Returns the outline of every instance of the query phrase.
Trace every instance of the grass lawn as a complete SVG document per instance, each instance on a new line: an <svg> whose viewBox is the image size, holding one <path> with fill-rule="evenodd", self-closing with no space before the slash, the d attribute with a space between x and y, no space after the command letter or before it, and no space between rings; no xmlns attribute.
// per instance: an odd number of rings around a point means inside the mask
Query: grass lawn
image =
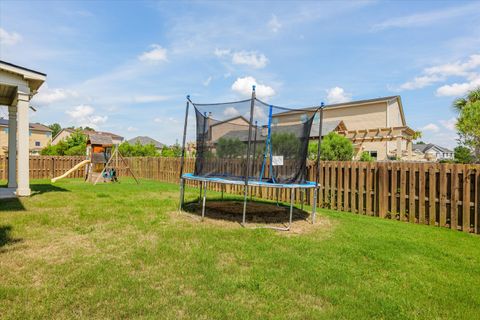
<svg viewBox="0 0 480 320"><path fill-rule="evenodd" d="M176 185L145 181L140 185L125 179L121 184L92 186L79 180L63 180L52 186L45 180L36 180L32 187L35 193L32 197L19 200L0 200L0 318L174 318L178 319L245 318L255 319L272 318L304 319L323 318L361 319L370 318L398 319L409 318L436 319L478 319L480 314L480 237L455 231L325 210L320 211L318 225L300 234L261 229L253 230L241 228L235 223L209 219L201 224L189 214L175 212L178 200L178 189ZM199 191L192 189L186 192L187 199L194 199Z"/></svg>

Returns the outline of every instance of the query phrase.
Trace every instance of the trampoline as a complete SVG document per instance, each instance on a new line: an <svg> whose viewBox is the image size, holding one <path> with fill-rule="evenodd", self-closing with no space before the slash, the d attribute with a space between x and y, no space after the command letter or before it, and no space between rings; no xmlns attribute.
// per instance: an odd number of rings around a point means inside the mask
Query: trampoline
<svg viewBox="0 0 480 320"><path fill-rule="evenodd" d="M268 104L256 98L255 87L253 85L251 99L232 102L207 104L194 103L187 95L180 172L180 199L179 210L183 210L185 184L186 180L199 182L200 190L199 200L202 199L202 221L205 215L206 192L209 183L244 186L243 194L244 198L243 205L242 226L247 227L246 223L248 192L253 187L277 188L277 190L286 189L290 191L289 223L284 227L265 225L260 227L287 231L291 228L295 191L300 190L302 210L306 189L314 189L313 195L314 199L311 214L311 222L315 223L317 195L318 191L319 169L314 181L307 181L307 160L309 140L318 138L317 157L317 166L319 165L323 110L323 106L293 109ZM194 107L196 123L196 143L195 166L193 173L184 173L185 148L190 104Z"/></svg>

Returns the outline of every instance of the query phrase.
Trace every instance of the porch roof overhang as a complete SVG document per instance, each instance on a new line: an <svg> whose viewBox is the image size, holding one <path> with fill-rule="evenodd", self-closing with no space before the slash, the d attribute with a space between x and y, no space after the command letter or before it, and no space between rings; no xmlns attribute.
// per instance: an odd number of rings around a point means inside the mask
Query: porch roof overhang
<svg viewBox="0 0 480 320"><path fill-rule="evenodd" d="M46 79L46 74L10 63L0 60L0 105L10 105L14 104L17 93L21 92L29 95L30 99L34 95Z"/></svg>
<svg viewBox="0 0 480 320"><path fill-rule="evenodd" d="M414 130L407 126L403 126L401 127L378 128L374 129L352 130L339 131L338 133L348 138L354 142L373 141L393 141L399 139L412 140L415 132Z"/></svg>

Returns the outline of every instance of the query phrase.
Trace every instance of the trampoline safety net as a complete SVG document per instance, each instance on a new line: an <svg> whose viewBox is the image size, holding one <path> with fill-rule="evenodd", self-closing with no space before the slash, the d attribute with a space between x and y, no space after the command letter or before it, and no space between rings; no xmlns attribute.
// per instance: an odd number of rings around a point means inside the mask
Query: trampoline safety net
<svg viewBox="0 0 480 320"><path fill-rule="evenodd" d="M306 161L313 123L318 121L318 108L292 109L267 104L256 98L242 101L212 104L199 104L191 102L194 107L196 115L196 157L194 174L197 176L222 178L232 180L245 180L246 172L247 156L249 159L249 180L286 184L293 183L306 183ZM253 120L250 124L250 112L253 103ZM249 131L250 130L250 151L248 154Z"/></svg>

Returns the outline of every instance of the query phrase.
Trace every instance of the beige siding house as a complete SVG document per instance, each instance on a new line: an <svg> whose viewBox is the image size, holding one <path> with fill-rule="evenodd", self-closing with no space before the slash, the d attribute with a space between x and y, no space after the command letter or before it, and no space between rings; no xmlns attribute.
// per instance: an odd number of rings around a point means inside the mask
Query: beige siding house
<svg viewBox="0 0 480 320"><path fill-rule="evenodd" d="M29 150L31 155L39 155L41 150L51 142L52 136L51 134L52 130L46 126L38 123L29 123ZM8 153L8 120L1 118L0 121L0 155L4 155Z"/></svg>
<svg viewBox="0 0 480 320"><path fill-rule="evenodd" d="M411 157L412 151L412 139L415 131L407 126L400 96L391 96L374 99L364 100L329 105L325 105L323 117L323 127L331 127L330 124L335 124L342 120L345 130L335 130L340 134L345 136L353 142L357 158L362 152L366 151L370 153L379 160L386 160L394 158L401 158L405 159ZM278 120L279 125L286 125L294 122L298 122L298 117L304 115L305 111L289 111L284 113L275 115ZM312 132L316 132L316 137L312 135L312 138L318 138L318 130L312 129ZM318 120L315 120L313 125L318 127ZM322 136L329 132L322 131Z"/></svg>
<svg viewBox="0 0 480 320"><path fill-rule="evenodd" d="M363 152L368 152L379 161L393 159L412 160L412 142L414 131L407 126L400 96L389 96L380 98L328 105L324 108L322 128L322 136L334 131L346 137L352 141L355 149L355 158L359 158ZM209 142L214 143L221 137L237 138L245 142L248 138L248 120L240 116L220 122L209 122ZM312 116L317 108L289 111L272 115L276 125L283 126L297 124L306 116ZM319 114L314 120L310 139L318 139ZM266 132L261 131L260 136L265 136Z"/></svg>

